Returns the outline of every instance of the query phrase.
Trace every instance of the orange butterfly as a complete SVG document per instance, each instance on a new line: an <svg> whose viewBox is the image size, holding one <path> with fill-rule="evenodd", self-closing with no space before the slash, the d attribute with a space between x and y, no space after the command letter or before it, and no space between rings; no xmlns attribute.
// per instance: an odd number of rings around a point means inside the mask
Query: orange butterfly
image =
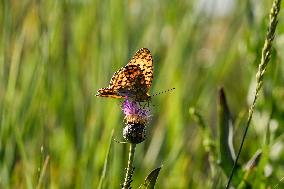
<svg viewBox="0 0 284 189"><path fill-rule="evenodd" d="M138 102L147 101L150 99L150 95L148 93L150 88L152 84L153 76L153 60L152 56L150 52L147 48L142 48L137 51L133 57L125 67L123 67L116 72L114 74L112 77L108 87L106 88L102 88L98 90L96 96L105 97L119 98L123 98L127 97L133 99Z"/></svg>

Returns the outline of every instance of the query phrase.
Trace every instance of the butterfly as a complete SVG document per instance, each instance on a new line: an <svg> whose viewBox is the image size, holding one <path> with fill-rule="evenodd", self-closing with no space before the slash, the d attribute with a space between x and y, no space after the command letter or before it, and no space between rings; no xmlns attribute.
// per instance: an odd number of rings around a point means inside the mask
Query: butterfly
<svg viewBox="0 0 284 189"><path fill-rule="evenodd" d="M126 97L134 100L138 102L148 101L150 99L150 95L148 93L150 88L152 84L153 76L153 60L152 56L150 52L147 48L140 48L135 54L128 63L128 64L120 69L114 73L111 79L108 87L104 88L100 88L97 92L96 96L105 97L120 98L124 98Z"/></svg>

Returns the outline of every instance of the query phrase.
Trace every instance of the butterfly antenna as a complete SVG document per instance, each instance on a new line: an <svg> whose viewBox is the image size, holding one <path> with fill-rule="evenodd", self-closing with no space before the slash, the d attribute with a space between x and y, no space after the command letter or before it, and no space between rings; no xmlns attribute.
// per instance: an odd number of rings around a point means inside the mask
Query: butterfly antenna
<svg viewBox="0 0 284 189"><path fill-rule="evenodd" d="M165 93L171 91L175 89L176 88L172 88L167 90L151 95L151 97L152 97Z"/></svg>

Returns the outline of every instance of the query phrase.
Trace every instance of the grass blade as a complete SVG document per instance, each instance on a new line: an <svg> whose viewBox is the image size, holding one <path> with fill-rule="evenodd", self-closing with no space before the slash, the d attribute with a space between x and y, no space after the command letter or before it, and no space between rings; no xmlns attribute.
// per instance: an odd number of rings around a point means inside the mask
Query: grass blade
<svg viewBox="0 0 284 189"><path fill-rule="evenodd" d="M104 163L104 165L100 179L98 187L98 189L101 189L103 187L103 183L106 176L106 174L108 163L110 156L111 145L113 140L113 138L114 130L112 130L110 139L108 148L106 156Z"/></svg>

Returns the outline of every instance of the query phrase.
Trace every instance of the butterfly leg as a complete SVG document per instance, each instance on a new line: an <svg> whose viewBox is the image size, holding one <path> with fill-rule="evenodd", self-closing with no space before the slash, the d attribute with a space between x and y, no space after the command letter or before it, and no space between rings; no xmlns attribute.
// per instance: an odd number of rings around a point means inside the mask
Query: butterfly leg
<svg viewBox="0 0 284 189"><path fill-rule="evenodd" d="M152 103L152 99L150 97L147 101L147 107L150 107L150 103Z"/></svg>

